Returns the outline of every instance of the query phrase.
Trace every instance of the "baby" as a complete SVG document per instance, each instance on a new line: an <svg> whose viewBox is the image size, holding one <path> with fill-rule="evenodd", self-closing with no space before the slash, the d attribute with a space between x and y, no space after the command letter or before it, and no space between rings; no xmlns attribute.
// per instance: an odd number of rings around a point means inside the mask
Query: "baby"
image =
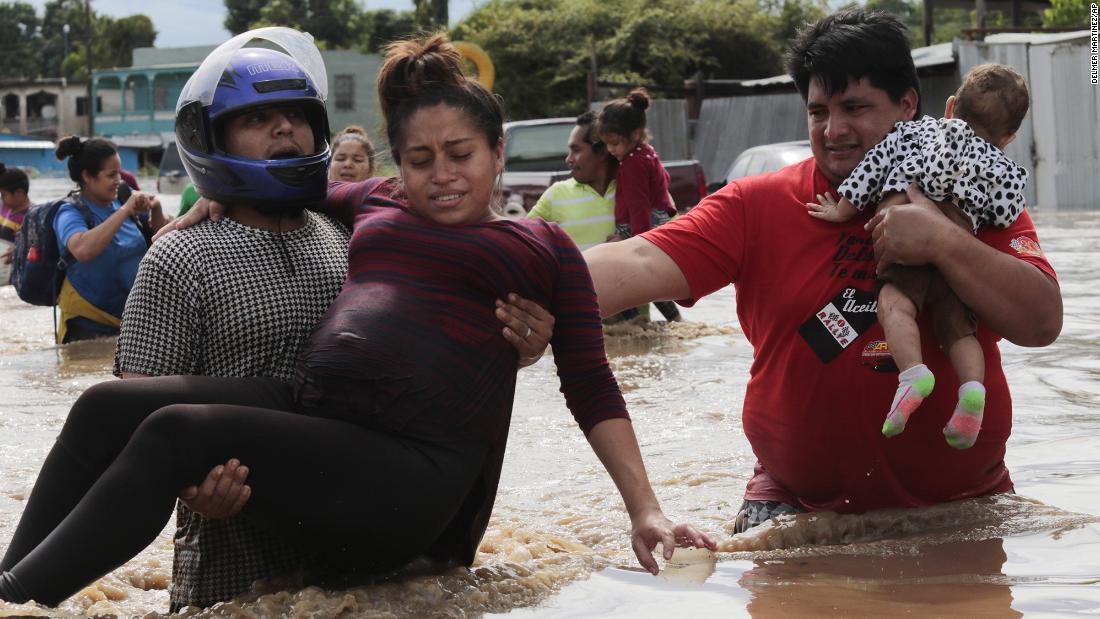
<svg viewBox="0 0 1100 619"><path fill-rule="evenodd" d="M914 183L932 200L951 203L940 208L949 219L975 233L979 226L1007 227L1015 221L1025 207L1023 192L1028 172L1001 152L1014 138L1029 106L1029 94L1022 76L1009 66L985 63L969 71L957 92L947 100L943 120L925 116L919 120L897 123L892 131L867 154L839 189L839 203L829 194L817 196L820 203L808 203L809 215L832 222L846 222L869 205L878 203L877 209L908 201L904 190ZM932 315L938 342L949 356L960 381L958 405L943 431L949 444L959 450L973 446L980 429L985 404L984 355L974 335L976 327L973 316L932 267L889 266L879 279L878 314L891 353L900 371L898 388L881 432L889 437L902 432L910 415L931 392L936 380L923 361L916 317L920 308L926 307Z"/></svg>

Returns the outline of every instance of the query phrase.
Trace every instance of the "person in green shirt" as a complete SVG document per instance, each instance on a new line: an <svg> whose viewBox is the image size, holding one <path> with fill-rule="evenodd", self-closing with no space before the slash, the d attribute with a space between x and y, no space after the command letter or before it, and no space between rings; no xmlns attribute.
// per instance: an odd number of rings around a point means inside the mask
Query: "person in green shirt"
<svg viewBox="0 0 1100 619"><path fill-rule="evenodd" d="M571 178L553 184L544 192L527 216L558 223L582 250L601 244L614 234L615 175L619 162L608 153L605 147L593 130L594 116L592 112L587 112L576 118L576 125L570 134L566 161L571 173Z"/></svg>
<svg viewBox="0 0 1100 619"><path fill-rule="evenodd" d="M181 195L180 204L177 216L183 216L199 199L201 197L193 183L188 183Z"/></svg>

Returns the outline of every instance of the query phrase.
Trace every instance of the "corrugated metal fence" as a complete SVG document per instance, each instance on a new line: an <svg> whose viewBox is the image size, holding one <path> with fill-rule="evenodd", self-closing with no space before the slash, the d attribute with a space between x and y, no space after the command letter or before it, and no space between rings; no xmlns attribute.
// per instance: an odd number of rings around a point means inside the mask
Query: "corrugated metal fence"
<svg viewBox="0 0 1100 619"><path fill-rule="evenodd" d="M653 136L652 145L663 161L671 161L691 158L690 137L688 127L686 101L681 99L658 99L651 101L651 107L647 110L647 125Z"/></svg>
<svg viewBox="0 0 1100 619"><path fill-rule="evenodd" d="M703 102L695 129L694 157L700 161L704 169L708 184L721 181L733 161L740 152L753 146L771 143L807 139L807 124L805 107L800 96L796 93L776 94L707 99Z"/></svg>
<svg viewBox="0 0 1100 619"><path fill-rule="evenodd" d="M959 75L963 75L972 67L985 62L998 62L1011 65L1021 72L1028 82L1031 95L1031 107L1017 138L1005 151L1010 157L1025 166L1032 175L1027 194L1029 204L1044 210L1100 209L1100 88L1089 82L1089 44L1086 32L1057 35L999 35L982 42L960 42L958 50Z"/></svg>

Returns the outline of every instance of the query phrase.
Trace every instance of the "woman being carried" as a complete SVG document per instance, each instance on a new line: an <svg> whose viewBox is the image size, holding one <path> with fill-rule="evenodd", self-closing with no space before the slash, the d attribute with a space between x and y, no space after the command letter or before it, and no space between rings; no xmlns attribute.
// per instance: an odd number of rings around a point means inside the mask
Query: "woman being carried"
<svg viewBox="0 0 1100 619"><path fill-rule="evenodd" d="M243 515L278 535L312 545L333 564L367 572L391 570L419 556L470 566L490 515L501 470L515 386L517 353L501 334L494 301L514 292L552 309L557 321L551 341L567 404L621 492L631 518L633 548L643 566L656 573L652 550L661 542L667 559L677 542L715 548L713 541L686 525L674 525L663 514L648 481L623 400L606 360L596 299L583 257L560 227L537 220L498 219L490 207L496 179L503 170L502 110L496 97L461 73L461 58L442 34L423 41L393 43L378 79L379 96L401 179L372 179L359 186L365 198L356 213L346 285L301 352L293 385L263 378L235 379L192 377L145 378L95 385L78 399L40 475L0 569L0 599L56 604L138 553L164 528L180 488L196 483L214 466L235 457L249 466L251 494Z"/></svg>

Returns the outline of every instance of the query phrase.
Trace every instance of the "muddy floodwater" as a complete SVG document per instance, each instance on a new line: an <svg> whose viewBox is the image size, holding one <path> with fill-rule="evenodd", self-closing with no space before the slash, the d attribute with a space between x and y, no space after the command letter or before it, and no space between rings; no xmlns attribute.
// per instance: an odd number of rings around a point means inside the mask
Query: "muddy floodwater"
<svg viewBox="0 0 1100 619"><path fill-rule="evenodd" d="M692 522L721 541L721 552L678 551L658 578L639 571L628 544L629 523L618 494L565 407L551 358L520 372L508 450L495 510L474 567L440 574L411 574L389 582L330 589L269 583L238 599L190 615L200 617L670 617L929 616L986 617L1100 616L1100 268L1100 213L1035 213L1043 247L1059 274L1065 302L1065 326L1058 342L1040 350L1000 343L1016 409L1007 458L1018 494L921 509L841 516L826 514L789 516L733 539L729 528L755 461L741 428L741 408L752 352L736 324L734 295L729 288L682 312L692 324L614 330L607 341L613 367L625 393L651 479L668 515ZM6 548L38 470L74 399L85 387L110 378L114 341L53 346L51 309L22 305L9 285L0 289L0 551ZM172 555L171 525L139 556L55 609L0 604L0 616L166 616ZM34 182L31 197L40 201L62 192L59 182ZM179 198L166 196L170 213Z"/></svg>

